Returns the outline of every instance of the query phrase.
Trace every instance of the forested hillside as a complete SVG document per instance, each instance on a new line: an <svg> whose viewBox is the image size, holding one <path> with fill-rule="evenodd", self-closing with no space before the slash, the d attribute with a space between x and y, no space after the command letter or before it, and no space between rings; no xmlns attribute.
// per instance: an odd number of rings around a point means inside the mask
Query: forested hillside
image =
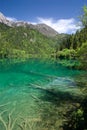
<svg viewBox="0 0 87 130"><path fill-rule="evenodd" d="M17 27L10 27L4 24L0 23L0 58L26 58L33 57L50 56L50 55L54 50L54 44L55 44L52 39L45 36L36 30L35 29L31 29L28 27L21 27L23 26Z"/></svg>

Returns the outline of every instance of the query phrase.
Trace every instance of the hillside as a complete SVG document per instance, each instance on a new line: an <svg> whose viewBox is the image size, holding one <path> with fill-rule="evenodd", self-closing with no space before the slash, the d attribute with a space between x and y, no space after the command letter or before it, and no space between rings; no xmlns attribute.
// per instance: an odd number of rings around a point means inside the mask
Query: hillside
<svg viewBox="0 0 87 130"><path fill-rule="evenodd" d="M17 58L22 57L20 58L25 57L40 57L44 55L44 57L49 55L49 54L53 53L54 49L55 42L51 39L45 36L35 29L30 29L32 28L22 26L16 27L10 27L2 23L0 23L0 58Z"/></svg>

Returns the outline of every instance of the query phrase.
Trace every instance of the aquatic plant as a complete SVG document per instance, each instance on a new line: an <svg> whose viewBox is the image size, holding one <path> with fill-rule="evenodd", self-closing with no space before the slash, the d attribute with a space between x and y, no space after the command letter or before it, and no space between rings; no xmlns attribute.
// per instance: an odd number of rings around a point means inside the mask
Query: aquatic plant
<svg viewBox="0 0 87 130"><path fill-rule="evenodd" d="M3 117L3 115L6 111L7 113L7 110L2 111L0 114L0 121L3 125L5 129L6 130L13 130L14 127L17 120L17 118L15 118L13 122L12 117L12 116L14 109L8 114L7 121L7 123ZM1 107L5 106L9 103L2 105L0 105L0 107Z"/></svg>

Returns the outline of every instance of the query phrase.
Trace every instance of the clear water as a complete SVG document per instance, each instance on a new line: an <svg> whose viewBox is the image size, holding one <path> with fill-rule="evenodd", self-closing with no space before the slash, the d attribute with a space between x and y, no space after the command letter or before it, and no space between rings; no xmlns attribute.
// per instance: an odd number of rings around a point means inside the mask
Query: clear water
<svg viewBox="0 0 87 130"><path fill-rule="evenodd" d="M27 61L14 63L13 61L5 60L7 61L0 62L0 130L52 130L57 130L59 126L61 123L61 119L62 117L61 112L65 110L67 105L68 107L69 105L70 99L73 100L73 98L71 97L80 96L83 94L81 90L77 85L76 81L76 77L86 74L84 73L86 72L77 70L69 69L67 68L62 66L55 61L45 60L33 59L31 59Z"/></svg>

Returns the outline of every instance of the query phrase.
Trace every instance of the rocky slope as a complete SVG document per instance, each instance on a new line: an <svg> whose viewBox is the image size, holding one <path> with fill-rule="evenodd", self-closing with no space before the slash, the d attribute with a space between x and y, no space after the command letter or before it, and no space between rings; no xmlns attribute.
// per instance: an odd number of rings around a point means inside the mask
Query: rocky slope
<svg viewBox="0 0 87 130"><path fill-rule="evenodd" d="M20 21L12 21L10 20L5 16L1 13L0 14L0 23L3 23L7 25L12 27L16 27L20 26L27 27L38 30L39 32L48 37L53 37L57 35L59 33L57 32L52 28L45 24L38 24L34 25L29 23L30 22Z"/></svg>

